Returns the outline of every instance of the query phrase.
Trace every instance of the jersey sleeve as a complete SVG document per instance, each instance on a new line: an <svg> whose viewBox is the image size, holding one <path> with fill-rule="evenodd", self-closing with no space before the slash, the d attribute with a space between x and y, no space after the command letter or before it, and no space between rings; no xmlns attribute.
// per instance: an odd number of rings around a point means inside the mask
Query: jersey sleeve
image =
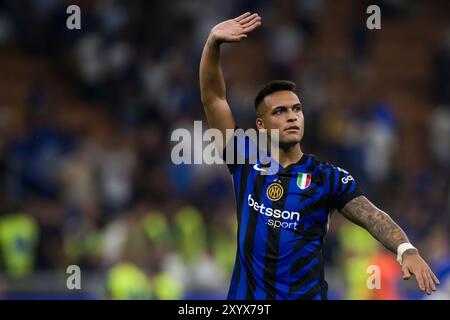
<svg viewBox="0 0 450 320"><path fill-rule="evenodd" d="M224 148L222 156L231 174L233 174L240 167L247 164L254 163L258 155L258 151L256 142L249 137L242 128L236 127L232 136L227 143L226 147Z"/></svg>
<svg viewBox="0 0 450 320"><path fill-rule="evenodd" d="M330 185L330 194L331 198L332 206L340 211L348 202L357 197L364 194L351 174L347 171L341 168L336 166L331 166Z"/></svg>

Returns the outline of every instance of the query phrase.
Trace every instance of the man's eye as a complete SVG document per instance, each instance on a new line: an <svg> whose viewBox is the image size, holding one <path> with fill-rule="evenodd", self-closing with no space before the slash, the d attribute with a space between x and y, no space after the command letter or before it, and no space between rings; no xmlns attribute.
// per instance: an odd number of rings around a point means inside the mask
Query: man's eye
<svg viewBox="0 0 450 320"><path fill-rule="evenodd" d="M295 106L294 109L295 112L299 112L302 111L302 106Z"/></svg>

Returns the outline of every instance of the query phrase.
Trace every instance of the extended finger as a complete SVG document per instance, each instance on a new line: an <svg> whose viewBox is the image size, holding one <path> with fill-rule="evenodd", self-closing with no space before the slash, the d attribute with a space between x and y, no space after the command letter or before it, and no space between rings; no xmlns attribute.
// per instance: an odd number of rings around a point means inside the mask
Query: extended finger
<svg viewBox="0 0 450 320"><path fill-rule="evenodd" d="M429 280L430 286L433 291L436 291L436 286L434 282L434 280L432 276L432 272L431 270L427 270L426 272Z"/></svg>
<svg viewBox="0 0 450 320"><path fill-rule="evenodd" d="M247 17L252 13L249 12L247 12L239 16L234 19L236 22L239 22L243 19Z"/></svg>
<svg viewBox="0 0 450 320"><path fill-rule="evenodd" d="M257 16L258 17L255 17L251 20L248 22L244 24L241 23L241 27L243 28L247 28L257 22L261 21L261 17Z"/></svg>
<svg viewBox="0 0 450 320"><path fill-rule="evenodd" d="M248 33L254 30L260 26L261 26L261 22L259 21L255 23L248 27L244 29L243 30L244 33Z"/></svg>
<svg viewBox="0 0 450 320"><path fill-rule="evenodd" d="M431 293L431 287L430 283L427 273L426 269L425 271L424 269L421 273L424 281L425 291L429 296Z"/></svg>
<svg viewBox="0 0 450 320"><path fill-rule="evenodd" d="M434 282L434 283L439 285L440 283L440 282L436 275L430 270L430 273L432 278Z"/></svg>
<svg viewBox="0 0 450 320"><path fill-rule="evenodd" d="M414 273L415 276L419 286L420 290L425 291L424 281L422 276L421 273L417 272L418 273Z"/></svg>
<svg viewBox="0 0 450 320"><path fill-rule="evenodd" d="M239 21L240 24L243 25L249 22L255 18L258 17L258 14L256 13L253 14L248 16Z"/></svg>

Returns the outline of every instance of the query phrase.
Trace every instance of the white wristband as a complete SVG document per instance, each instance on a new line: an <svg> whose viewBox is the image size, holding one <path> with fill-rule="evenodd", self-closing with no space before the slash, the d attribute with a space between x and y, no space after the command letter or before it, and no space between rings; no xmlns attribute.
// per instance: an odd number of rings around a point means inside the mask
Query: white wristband
<svg viewBox="0 0 450 320"><path fill-rule="evenodd" d="M402 258L403 254L406 250L413 249L417 249L410 243L403 243L399 245L397 249L397 260L401 266L402 263Z"/></svg>

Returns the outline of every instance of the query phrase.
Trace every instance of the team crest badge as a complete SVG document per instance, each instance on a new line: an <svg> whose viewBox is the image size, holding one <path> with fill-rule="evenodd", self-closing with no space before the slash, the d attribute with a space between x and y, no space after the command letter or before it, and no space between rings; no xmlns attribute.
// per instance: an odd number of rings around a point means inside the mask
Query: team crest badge
<svg viewBox="0 0 450 320"><path fill-rule="evenodd" d="M311 174L307 173L299 173L297 179L297 186L302 190L303 190L309 187L311 183Z"/></svg>
<svg viewBox="0 0 450 320"><path fill-rule="evenodd" d="M269 185L267 189L266 194L269 199L273 201L278 201L283 196L284 192L282 185L278 182L274 182Z"/></svg>

